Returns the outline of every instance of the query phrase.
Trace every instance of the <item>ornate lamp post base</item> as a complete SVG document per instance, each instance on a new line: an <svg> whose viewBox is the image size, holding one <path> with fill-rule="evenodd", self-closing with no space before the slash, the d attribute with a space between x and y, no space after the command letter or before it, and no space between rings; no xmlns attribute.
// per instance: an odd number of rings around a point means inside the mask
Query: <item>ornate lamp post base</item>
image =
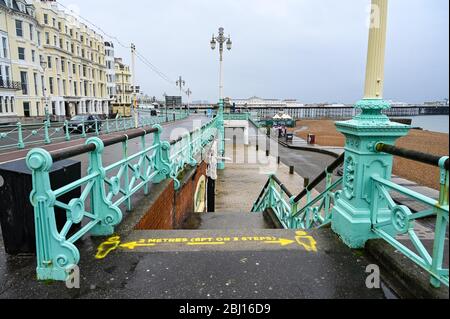
<svg viewBox="0 0 450 319"><path fill-rule="evenodd" d="M390 108L389 102L379 99L365 99L358 102L354 107L362 110L361 114L349 121L336 123L337 130L346 136L344 171L344 179L343 190L338 194L333 211L333 230L340 235L346 244L353 248L363 248L367 240L374 238L371 228L371 206L373 190L372 176L377 175L382 178L391 179L393 162L393 156L388 154L380 154L375 149L376 144L380 142L394 144L399 137L407 136L411 126L391 122L387 116L382 114L382 110ZM378 215L387 219L391 218L387 203L383 203L382 207L378 207Z"/></svg>

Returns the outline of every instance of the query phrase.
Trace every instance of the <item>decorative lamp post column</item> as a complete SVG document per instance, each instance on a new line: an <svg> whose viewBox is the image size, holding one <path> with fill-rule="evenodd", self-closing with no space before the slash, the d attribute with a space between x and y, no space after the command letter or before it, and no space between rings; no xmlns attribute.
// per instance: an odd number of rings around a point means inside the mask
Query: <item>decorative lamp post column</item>
<svg viewBox="0 0 450 319"><path fill-rule="evenodd" d="M50 120L49 119L48 100L47 96L46 81L46 75L45 77L46 70L48 65L43 56L41 56L40 59L40 65L43 70L43 78L44 82L42 85L43 89L43 93L44 103L42 104L45 104L44 108L44 112L46 121Z"/></svg>
<svg viewBox="0 0 450 319"><path fill-rule="evenodd" d="M384 68L384 61L386 41L387 14L388 0L372 0L372 6L371 19L364 99L356 103L355 108L360 109L361 113L349 121L336 123L337 130L346 136L343 190L337 196L333 212L332 228L344 241L347 245L353 248L363 248L366 241L375 237L372 231L371 210L371 203L373 191L372 176L377 175L386 179L391 179L393 160L392 155L376 153L375 146L378 142L394 144L397 139L408 134L410 127L406 125L391 122L382 111L390 108L390 104L383 100ZM377 208L382 220L392 218L386 202Z"/></svg>
<svg viewBox="0 0 450 319"><path fill-rule="evenodd" d="M223 170L225 167L224 157L225 155L225 138L224 119L223 114L224 110L223 81L223 59L224 45L226 44L227 49L230 51L232 48L232 42L230 36L226 37L224 34L224 28L219 28L219 33L217 37L213 34L211 42L210 42L212 51L216 49L216 45L219 44L219 101L218 122L219 140L218 147L219 145L218 153L219 157L218 164L218 169Z"/></svg>

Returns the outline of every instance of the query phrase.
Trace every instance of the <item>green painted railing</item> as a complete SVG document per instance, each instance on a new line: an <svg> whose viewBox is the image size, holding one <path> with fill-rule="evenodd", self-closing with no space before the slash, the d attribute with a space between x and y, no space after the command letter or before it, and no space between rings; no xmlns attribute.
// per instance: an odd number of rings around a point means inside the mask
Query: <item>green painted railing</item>
<svg viewBox="0 0 450 319"><path fill-rule="evenodd" d="M111 133L125 131L136 127L134 118L116 118L93 122L83 122L76 128L72 128L69 121L53 123L48 120L42 123L30 124L23 124L19 122L14 125L0 126L0 151L15 149L23 149L27 147L43 144L49 144L83 138L90 136L99 136ZM180 120L188 117L188 113L184 111L169 113L167 117L165 113L153 117L149 114L142 116L143 110L138 122L138 127L144 127L158 124L162 124L168 121Z"/></svg>
<svg viewBox="0 0 450 319"><path fill-rule="evenodd" d="M37 276L39 280L66 280L70 271L80 261L80 254L75 243L85 235L102 236L112 235L116 226L123 220L122 208L132 211L132 197L142 190L148 195L150 184L173 178L179 188L178 174L188 165L196 165L195 157L218 136L219 121L217 117L187 136L171 143L161 141L162 127L156 124L152 129L140 129L128 131L126 135L105 139L94 137L88 139L84 145L50 153L43 149L34 149L29 152L26 161L33 174L33 190L30 197L34 209L36 233L37 267ZM49 172L54 162L83 154L88 154L89 160L86 176L59 189L53 189L50 181ZM122 159L108 166L103 165L103 148L122 142ZM128 140L141 137L141 150L133 155L128 153ZM67 220L64 227L59 231L56 224L55 213L56 208L65 212ZM80 187L82 191L80 198L73 198L69 203L60 201L60 197ZM153 133L153 145L147 146L145 136ZM69 236L75 225L82 225L81 229Z"/></svg>
<svg viewBox="0 0 450 319"><path fill-rule="evenodd" d="M335 196L339 196L338 190L342 187L342 177L333 182L333 172L343 163L343 157L341 156L313 181L305 189L299 196L294 197L278 179L275 175L270 177L260 196L254 204L251 212L262 212L268 209L272 209L282 226L287 229L302 229L307 230L318 227L323 227L331 222L331 211ZM314 188L325 180L325 190L321 193L317 193Z"/></svg>
<svg viewBox="0 0 450 319"><path fill-rule="evenodd" d="M443 266L445 250L446 233L448 225L449 213L449 182L448 157L443 157L438 161L441 172L440 182L441 187L439 200L432 199L383 178L377 174L369 175L369 186L366 190L370 204L371 226L372 235L366 239L379 238L383 239L431 275L431 284L435 287L439 287L442 283L449 287L449 270ZM333 226L333 205L341 196L346 196L343 190L345 177L333 181L332 169L336 168L344 161L342 156L334 163L298 196L294 197L274 175L270 177L260 196L253 206L252 212L265 212L268 208L272 210L284 228L309 230L327 225ZM416 231L415 226L416 221L427 217L436 217L434 242L432 252L428 251ZM392 192L399 193L428 207L428 209L413 213L410 208L403 205L398 205L392 198ZM326 180L325 190L314 196L313 189L324 179ZM407 237L415 249L408 248L399 236Z"/></svg>

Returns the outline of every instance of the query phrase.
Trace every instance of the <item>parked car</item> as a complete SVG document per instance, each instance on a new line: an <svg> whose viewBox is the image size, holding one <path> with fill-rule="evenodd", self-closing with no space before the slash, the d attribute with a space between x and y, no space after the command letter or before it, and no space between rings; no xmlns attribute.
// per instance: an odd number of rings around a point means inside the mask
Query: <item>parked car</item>
<svg viewBox="0 0 450 319"><path fill-rule="evenodd" d="M85 132L95 132L96 130L96 122L98 126L98 130L101 131L102 125L102 120L96 115L92 115L86 114L88 115L78 115L74 117L70 120L68 124L68 128L70 132L77 132L82 133L83 129L83 122L85 127Z"/></svg>

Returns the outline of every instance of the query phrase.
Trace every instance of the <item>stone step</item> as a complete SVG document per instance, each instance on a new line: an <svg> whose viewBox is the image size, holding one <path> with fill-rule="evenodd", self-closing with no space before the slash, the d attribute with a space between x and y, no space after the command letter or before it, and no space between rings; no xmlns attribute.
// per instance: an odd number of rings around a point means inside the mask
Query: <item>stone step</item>
<svg viewBox="0 0 450 319"><path fill-rule="evenodd" d="M114 273L107 273L108 278L120 276L124 270L119 266L131 262L135 264L132 273L126 273L127 279L123 282L126 291L139 297L152 298L337 298L385 298L382 289L367 289L365 284L367 276L365 272L368 261L361 256L357 256L336 237L330 229L321 229L308 233L289 230L252 230L209 230L135 231L122 240L116 237L116 242L105 243L103 252L104 258L96 262L107 265L113 263L119 267Z"/></svg>
<svg viewBox="0 0 450 319"><path fill-rule="evenodd" d="M188 225L182 228L188 229L211 230L226 230L231 229L235 230L244 229L270 229L274 227L265 221L263 214L257 213L240 213L218 212L213 213L199 214L192 215L188 220Z"/></svg>
<svg viewBox="0 0 450 319"><path fill-rule="evenodd" d="M309 253L317 253L319 242L323 250L328 250L330 244L327 240L323 240L323 236L321 231L317 231L310 233L299 231L279 229L238 229L232 230L219 229L215 230L137 230L132 232L127 236L123 238L117 237L113 237L107 240L98 246L97 255L97 259L102 259L113 252L135 252L140 253L206 251L269 251L292 250Z"/></svg>

